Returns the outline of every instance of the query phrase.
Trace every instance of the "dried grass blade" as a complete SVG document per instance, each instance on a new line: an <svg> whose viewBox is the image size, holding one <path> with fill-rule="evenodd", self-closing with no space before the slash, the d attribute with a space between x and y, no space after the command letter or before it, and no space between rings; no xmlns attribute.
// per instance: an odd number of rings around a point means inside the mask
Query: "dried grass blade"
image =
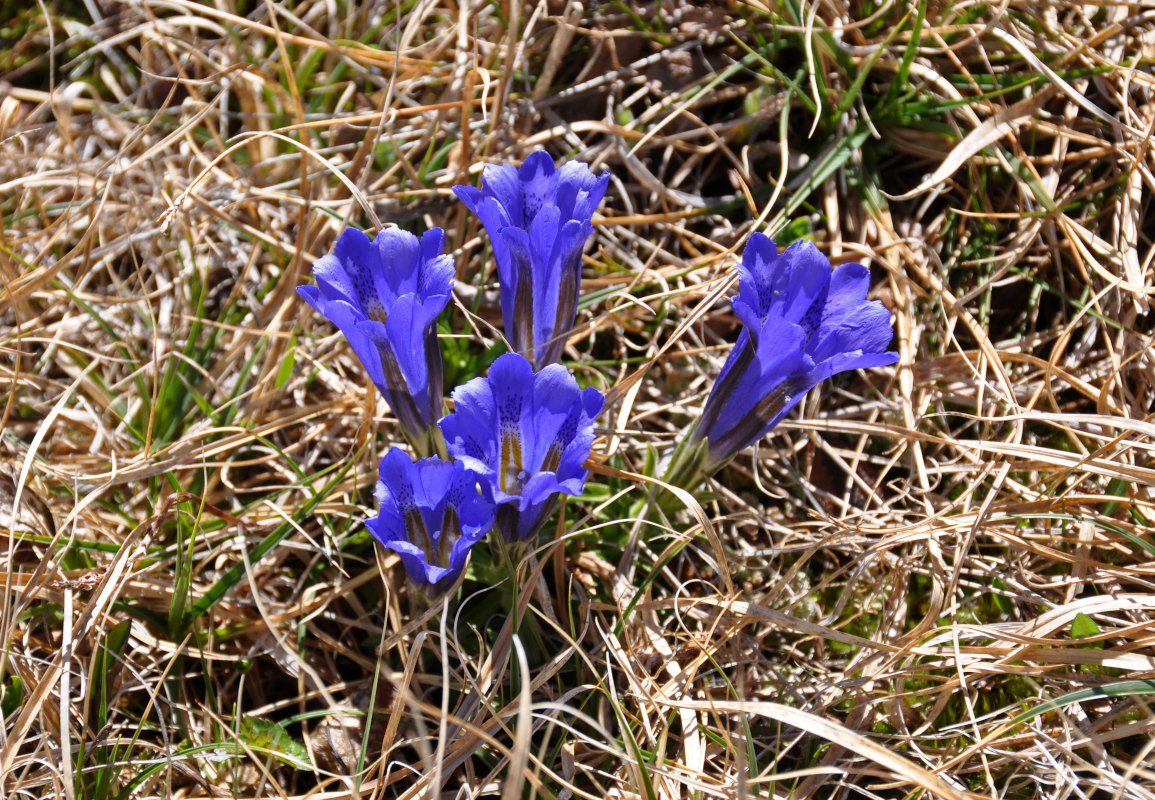
<svg viewBox="0 0 1155 800"><path fill-rule="evenodd" d="M799 729L845 748L886 768L908 781L937 796L951 800L977 800L980 796L953 786L937 775L919 766L859 733L820 716L781 704L767 701L679 701L657 699L656 701L677 708L688 708L705 712L761 715Z"/></svg>

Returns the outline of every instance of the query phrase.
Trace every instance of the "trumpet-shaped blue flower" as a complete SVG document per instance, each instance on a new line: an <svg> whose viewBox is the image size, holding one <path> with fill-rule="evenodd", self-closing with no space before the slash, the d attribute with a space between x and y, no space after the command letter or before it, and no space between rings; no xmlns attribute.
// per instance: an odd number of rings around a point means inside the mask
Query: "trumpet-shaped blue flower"
<svg viewBox="0 0 1155 800"><path fill-rule="evenodd" d="M455 195L481 220L489 236L497 264L506 337L513 351L525 355L537 369L559 360L575 319L580 282L582 250L592 231L591 216L606 192L610 174L594 176L585 163L571 161L557 169L546 151L534 151L519 168L512 165L488 165L484 168L481 189L469 186L454 186Z"/></svg>
<svg viewBox="0 0 1155 800"><path fill-rule="evenodd" d="M700 470L707 475L770 431L811 389L832 375L849 370L894 364L899 354L886 350L893 336L889 312L879 301L866 301L870 277L866 267L851 262L832 269L829 260L810 242L796 242L779 255L774 241L756 232L747 243L739 270L739 295L732 300L732 308L744 326L707 400L689 443L705 443Z"/></svg>
<svg viewBox="0 0 1155 800"><path fill-rule="evenodd" d="M420 455L427 456L436 450L437 422L442 410L443 369L436 327L438 317L449 301L455 272L451 257L440 254L445 236L440 228L429 229L420 239L406 231L394 228L381 231L373 242L361 231L347 228L340 236L333 252L317 260L312 267L318 286L298 286L298 294L342 331L373 381L388 402L404 434Z"/></svg>
<svg viewBox="0 0 1155 800"><path fill-rule="evenodd" d="M428 594L435 595L451 588L464 568L470 548L486 535L494 523L494 504L477 491L478 476L461 463L427 457L415 462L403 451L394 446L385 456L380 465L376 495L379 505L379 515L366 521L367 528L378 541L398 554L407 573L416 585Z"/></svg>
<svg viewBox="0 0 1155 800"><path fill-rule="evenodd" d="M589 456L594 437L593 422L602 409L604 398L595 388L580 389L575 378L561 365L549 365L535 374L529 362L519 354L502 354L491 367L487 377L474 379L452 391L456 410L439 421L450 454L480 475L482 489L497 505L497 527L507 541L525 541L536 534L557 505L560 494L581 495L588 472L582 465Z"/></svg>

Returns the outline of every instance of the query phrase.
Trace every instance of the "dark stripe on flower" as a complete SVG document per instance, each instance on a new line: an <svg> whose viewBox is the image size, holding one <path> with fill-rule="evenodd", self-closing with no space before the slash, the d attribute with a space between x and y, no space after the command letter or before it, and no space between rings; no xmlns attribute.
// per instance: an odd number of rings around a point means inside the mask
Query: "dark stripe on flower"
<svg viewBox="0 0 1155 800"><path fill-rule="evenodd" d="M577 434L579 416L582 412L581 407L574 407L569 414L555 436L542 462L541 471L557 472L565 448L573 441Z"/></svg>
<svg viewBox="0 0 1155 800"><path fill-rule="evenodd" d="M504 332L513 352L521 353L532 361L534 346L533 270L529 252L527 248L516 246L506 248L515 264L514 273L516 282L514 301L514 330Z"/></svg>
<svg viewBox="0 0 1155 800"><path fill-rule="evenodd" d="M709 455L706 471L711 472L758 439L767 423L789 403L791 399L806 388L806 373L795 373L784 380L762 397L752 410L720 435L709 440Z"/></svg>
<svg viewBox="0 0 1155 800"><path fill-rule="evenodd" d="M504 539L509 542L520 540L518 528L520 523L520 515L516 503L503 503L497 506L495 517L495 524Z"/></svg>
<svg viewBox="0 0 1155 800"><path fill-rule="evenodd" d="M402 509L410 541L424 552L428 563L435 563L431 559L435 551L433 542L426 527L424 519L415 505L410 505Z"/></svg>
<svg viewBox="0 0 1155 800"><path fill-rule="evenodd" d="M496 512L496 526L506 541L522 541L529 540L537 534L545 522L559 505L560 494L555 494L550 497L539 507L535 509L531 506L526 512L535 514L532 519L528 519L518 508L517 503L503 503L498 506Z"/></svg>
<svg viewBox="0 0 1155 800"><path fill-rule="evenodd" d="M561 442L555 440L548 450L542 463L540 472L556 472L558 468L564 446Z"/></svg>
<svg viewBox="0 0 1155 800"><path fill-rule="evenodd" d="M447 502L445 508L441 532L438 542L437 561L428 560L434 556L431 552L427 558L429 563L448 568L450 564L450 547L461 537L461 527L455 504Z"/></svg>
<svg viewBox="0 0 1155 800"><path fill-rule="evenodd" d="M403 431L412 443L423 440L430 423L417 407L413 393L408 385L392 347L383 342L378 342L378 348L381 358L386 387L390 390L387 399ZM429 453L420 453L423 457Z"/></svg>
<svg viewBox="0 0 1155 800"><path fill-rule="evenodd" d="M722 379L717 382L708 398L698 425L693 434L696 439L709 438L721 412L729 403L734 391L743 380L755 356L755 347L748 335L745 339L745 346L737 353Z"/></svg>
<svg viewBox="0 0 1155 800"><path fill-rule="evenodd" d="M437 332L436 321L427 328L425 336L425 350L427 370L427 396L428 407L426 413L430 428L441 415L442 409L443 381L443 365Z"/></svg>
<svg viewBox="0 0 1155 800"><path fill-rule="evenodd" d="M566 262L561 269L555 319L552 329L552 336L541 359L534 358L538 369L548 364L560 361L565 344L572 329L580 282L581 252L580 246L574 253L568 256Z"/></svg>

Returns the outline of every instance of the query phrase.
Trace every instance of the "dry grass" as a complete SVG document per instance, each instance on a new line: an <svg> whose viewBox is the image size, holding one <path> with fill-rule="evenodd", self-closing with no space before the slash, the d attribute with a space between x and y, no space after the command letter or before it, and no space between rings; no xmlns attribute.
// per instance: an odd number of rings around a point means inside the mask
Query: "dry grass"
<svg viewBox="0 0 1155 800"><path fill-rule="evenodd" d="M629 797L1152 798L1155 719L1155 351L1152 347L1155 18L1135 4L923 2L921 9L861 2L622 5L437 3L64 2L0 6L0 275L0 459L2 745L0 791L4 797ZM590 489L523 565L518 588L470 582L444 606L426 607L363 532L377 460L396 437L394 424L340 337L293 292L345 224L446 227L462 289L445 344L449 385L483 370L500 320L484 240L448 191L489 160L518 159L537 146L612 171L569 358L583 382L612 389ZM698 514L661 515L643 479L698 408L734 334L727 303L731 257L751 230L816 239L834 259L868 262L896 321L899 366L838 379L709 487Z"/></svg>

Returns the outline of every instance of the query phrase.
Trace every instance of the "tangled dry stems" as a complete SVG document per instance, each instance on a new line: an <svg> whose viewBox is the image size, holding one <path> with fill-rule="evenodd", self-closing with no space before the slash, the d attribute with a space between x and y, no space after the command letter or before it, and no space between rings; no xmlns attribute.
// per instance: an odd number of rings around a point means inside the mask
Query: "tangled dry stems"
<svg viewBox="0 0 1155 800"><path fill-rule="evenodd" d="M247 14L181 0L91 5L89 19L28 13L0 95L2 445L9 474L0 484L5 698L0 784L7 796L415 797L540 796L901 797L918 788L939 797L1152 796L1152 714L1140 682L1155 678L1151 552L1155 363L1151 346L1152 18L1132 5L1010 2L995 6L929 4L921 23L898 4L811 4L794 20L788 4L617 6L416 3L399 18L393 4L257 4ZM568 507L556 536L526 559L514 616L483 586L459 607L427 606L406 591L398 566L358 538L378 457L396 430L342 340L298 303L293 290L344 224L446 227L461 277L451 368L465 374L500 335L484 240L447 191L489 160L517 159L537 146L613 171L570 355L582 380L611 390L594 477L609 490ZM899 367L839 381L808 398L804 412L723 473L697 508L668 517L644 503L646 448L663 453L699 406L732 338L729 262L747 234L798 219L834 259L868 262L896 321ZM1100 691L1023 721L1015 716L1074 690ZM298 751L252 720L279 720Z"/></svg>

